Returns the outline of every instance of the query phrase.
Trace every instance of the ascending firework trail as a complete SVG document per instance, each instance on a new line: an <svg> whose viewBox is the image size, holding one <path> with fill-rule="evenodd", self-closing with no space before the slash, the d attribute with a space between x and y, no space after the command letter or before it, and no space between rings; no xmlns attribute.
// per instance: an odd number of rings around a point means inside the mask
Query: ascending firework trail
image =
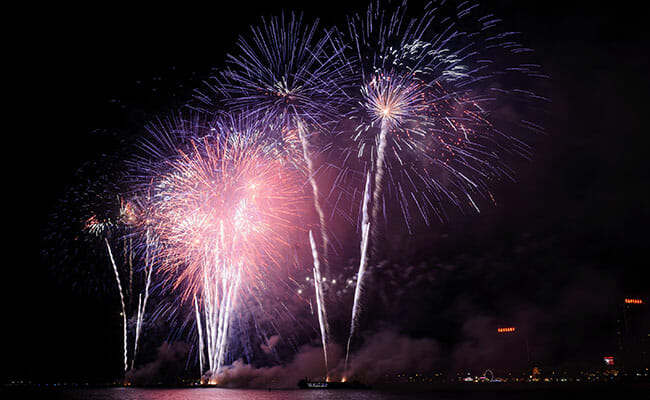
<svg viewBox="0 0 650 400"><path fill-rule="evenodd" d="M507 156L528 156L528 146L519 140L505 134L505 129L494 122L502 118L495 112L509 102L542 98L513 85L545 77L539 73L537 65L520 61L521 55L530 51L513 41L514 32L501 32L496 29L499 20L490 15L480 15L478 4L432 1L408 17L405 0L401 5L384 8L378 0L370 5L366 14L358 14L348 18L347 39L356 76L356 126L351 138L358 146L348 149L347 161L356 157L372 177L372 198L363 197L364 209L370 203L371 236L368 240L362 232L361 264L357 278L351 332L353 336L359 307L358 296L369 247L378 258L381 213L388 222L389 198L396 199L408 231L412 233L413 211L419 214L428 226L433 216L445 221L445 204L461 209L467 207L479 211L478 198L494 200L489 188L498 178L511 178L510 170L506 165ZM504 127L528 127L534 130L539 128L531 122L521 120L505 122ZM349 174L349 168L342 167L341 174Z"/></svg>
<svg viewBox="0 0 650 400"><path fill-rule="evenodd" d="M145 255L143 268L134 268L134 247L132 239L123 231L133 229L140 221L132 203L121 201L119 216L113 220L109 219L101 220L95 215L86 220L84 229L95 236L103 236L106 249L117 287L120 300L120 314L122 321L122 345L123 367L124 372L134 368L137 357L143 329L143 323L146 313L147 303L149 298L152 275L152 266L150 262L148 246ZM129 260L122 265L117 264L109 238L109 234L115 236L124 243L125 258ZM144 273L143 291L137 294L138 300L136 312L132 311L131 305L134 299L134 282L139 274L134 276L134 271ZM129 361L129 339L128 322L131 314L135 319L135 332L132 340L133 346ZM150 238L147 234L146 244L150 245Z"/></svg>
<svg viewBox="0 0 650 400"><path fill-rule="evenodd" d="M353 302L350 331L349 337L347 341L345 362L343 374L343 378L346 379L346 374L348 369L350 346L356 330L358 322L360 308L359 304L360 300L363 280L367 263L367 251L369 240L369 235L371 223L368 213L368 209L370 201L370 172L367 172L362 211L363 215L362 223L361 227L362 235L360 250L361 257L360 258L359 269L357 275L357 279Z"/></svg>
<svg viewBox="0 0 650 400"><path fill-rule="evenodd" d="M315 291L317 306L318 319L321 332L321 337L323 348L326 377L329 381L328 347L329 326L328 325L326 311L323 294L323 288L322 279L320 271L320 265L317 248L313 236L312 232L310 229L309 234L310 243L312 251L313 263L314 264L313 271Z"/></svg>

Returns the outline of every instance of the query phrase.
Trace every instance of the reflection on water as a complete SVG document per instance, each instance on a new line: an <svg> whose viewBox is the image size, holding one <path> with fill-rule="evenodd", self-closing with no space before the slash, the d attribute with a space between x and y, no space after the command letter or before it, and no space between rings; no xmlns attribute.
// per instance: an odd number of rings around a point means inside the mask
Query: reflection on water
<svg viewBox="0 0 650 400"><path fill-rule="evenodd" d="M80 389L47 388L43 389L15 388L0 387L0 400L15 399L105 400L239 400L280 400L284 399L325 400L393 400L422 399L447 400L542 400L572 398L595 400L606 399L640 399L647 400L650 386L646 384L639 386L595 385L587 387L546 387L528 388L504 387L500 389L480 385L441 391L400 393L387 391L366 390L260 390L209 388L165 389L122 388Z"/></svg>
<svg viewBox="0 0 650 400"><path fill-rule="evenodd" d="M194 400L275 400L281 399L330 400L356 399L360 400L373 399L398 399L402 397L386 396L382 393L361 391L286 390L270 391L258 390L205 388L168 390L146 389L116 388L105 390L99 390L93 393L87 393L83 396L77 398L104 400L122 399L127 400L146 400L150 399L175 400L185 399Z"/></svg>
<svg viewBox="0 0 650 400"><path fill-rule="evenodd" d="M346 399L355 400L393 400L434 398L444 400L444 396L434 396L414 393L404 394L393 392L381 392L369 390L263 390L229 389L209 388L165 389L119 388L104 388L102 389L61 389L39 390L21 390L13 392L16 398L91 400L203 400L279 400L283 399L312 400L342 400ZM0 397L4 398L7 393L0 390Z"/></svg>

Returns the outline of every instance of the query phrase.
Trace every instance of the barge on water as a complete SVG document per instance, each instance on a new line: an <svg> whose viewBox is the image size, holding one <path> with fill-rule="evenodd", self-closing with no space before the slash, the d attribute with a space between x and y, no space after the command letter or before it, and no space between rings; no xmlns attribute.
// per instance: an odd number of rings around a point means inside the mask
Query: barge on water
<svg viewBox="0 0 650 400"><path fill-rule="evenodd" d="M339 381L312 381L305 379L303 379L298 382L298 387L301 389L368 389L368 386L358 381L341 382Z"/></svg>

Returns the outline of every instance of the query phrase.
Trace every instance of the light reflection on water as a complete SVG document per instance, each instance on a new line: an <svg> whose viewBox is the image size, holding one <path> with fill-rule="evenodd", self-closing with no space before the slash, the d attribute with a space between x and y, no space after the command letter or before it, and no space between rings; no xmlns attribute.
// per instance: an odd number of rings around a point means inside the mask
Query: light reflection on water
<svg viewBox="0 0 650 400"><path fill-rule="evenodd" d="M162 400L178 400L182 399L195 400L274 400L285 399L326 400L353 399L357 400L376 399L396 399L396 397L383 397L380 393L364 391L299 390L279 390L275 391L236 389L203 388L191 389L170 389L166 390L150 389L115 388L111 389L99 390L92 393L87 393L78 399L113 400L119 399L128 400L147 400L151 399Z"/></svg>
<svg viewBox="0 0 650 400"><path fill-rule="evenodd" d="M448 391L412 392L401 393L394 391L362 390L262 390L213 388L161 389L127 388L81 388L77 389L55 388L9 388L0 386L0 400L19 399L101 400L270 400L296 399L301 400L408 400L412 399L455 400L542 400L572 398L599 400L626 399L630 398L647 400L649 387L646 383L640 386L594 385L587 387L545 388L492 388L481 385L470 388L457 388Z"/></svg>
<svg viewBox="0 0 650 400"><path fill-rule="evenodd" d="M104 388L102 389L61 389L44 391L40 393L32 392L30 398L45 398L81 400L197 400L280 400L285 399L308 400L395 400L433 398L439 400L444 400L444 396L434 396L414 393L402 394L394 392L382 392L370 390L260 390L212 388L164 389L122 388Z"/></svg>

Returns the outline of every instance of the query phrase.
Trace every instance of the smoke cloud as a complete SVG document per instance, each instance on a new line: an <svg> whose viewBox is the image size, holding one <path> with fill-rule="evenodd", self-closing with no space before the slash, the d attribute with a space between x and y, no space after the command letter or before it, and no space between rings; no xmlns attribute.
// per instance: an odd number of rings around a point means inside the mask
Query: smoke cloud
<svg viewBox="0 0 650 400"><path fill-rule="evenodd" d="M366 335L364 344L358 351L353 354L348 379L357 379L365 383L371 384L381 381L388 375L394 375L398 373L419 373L431 372L439 360L439 344L431 338L416 339L398 334L396 331L390 329Z"/></svg>
<svg viewBox="0 0 650 400"><path fill-rule="evenodd" d="M273 335L275 336L272 336L268 339L267 340L265 344L261 344L260 347L264 353L269 354L271 354L273 349L279 341L280 339L281 338L277 335Z"/></svg>
<svg viewBox="0 0 650 400"><path fill-rule="evenodd" d="M401 335L391 328L377 332L367 332L363 335L363 345L351 355L351 362L346 378L350 380L358 380L370 385L382 381L385 376L405 372L430 372L439 358L439 346L433 339L416 339ZM301 347L291 362L286 365L266 367L256 367L238 360L221 372L217 380L219 384L228 387L269 388L295 388L299 380L304 378L318 380L325 379L323 350L320 346L305 345ZM342 347L336 344L330 344L328 356L331 364L336 366L330 371L330 379L339 380L343 377L344 355ZM278 343L279 337L273 336L262 346L262 350Z"/></svg>
<svg viewBox="0 0 650 400"><path fill-rule="evenodd" d="M132 384L141 385L170 384L179 383L179 378L184 375L184 360L187 359L190 347L187 343L180 342L169 343L165 342L158 348L155 360L140 367L127 372L124 379Z"/></svg>

